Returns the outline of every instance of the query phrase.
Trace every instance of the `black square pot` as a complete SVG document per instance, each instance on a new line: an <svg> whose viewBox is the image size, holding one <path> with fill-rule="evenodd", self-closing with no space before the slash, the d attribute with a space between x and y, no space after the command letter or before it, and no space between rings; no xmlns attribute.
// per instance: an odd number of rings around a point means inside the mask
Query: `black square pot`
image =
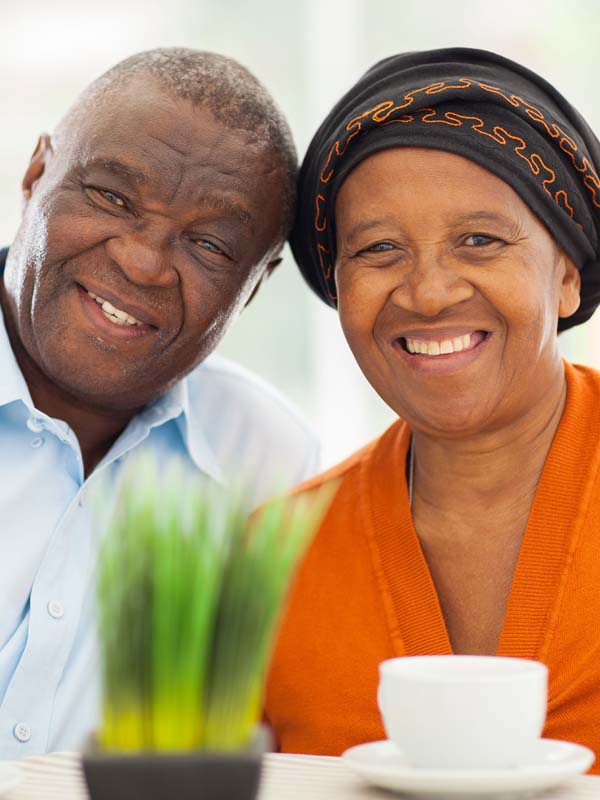
<svg viewBox="0 0 600 800"><path fill-rule="evenodd" d="M92 754L83 757L83 767L88 788L92 800L191 800L255 800L259 787L261 768L261 756L249 755L230 756L217 754L116 756Z"/></svg>
<svg viewBox="0 0 600 800"><path fill-rule="evenodd" d="M124 754L91 749L83 754L83 768L91 800L178 800L255 800L260 782L263 748L254 746L250 750L232 754L203 752L169 754L157 753Z"/></svg>

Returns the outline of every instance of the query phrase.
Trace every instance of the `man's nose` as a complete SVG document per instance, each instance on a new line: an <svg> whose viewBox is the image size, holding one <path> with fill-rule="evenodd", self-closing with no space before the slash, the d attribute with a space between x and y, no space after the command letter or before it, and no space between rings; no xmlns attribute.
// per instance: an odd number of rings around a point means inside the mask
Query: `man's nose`
<svg viewBox="0 0 600 800"><path fill-rule="evenodd" d="M142 286L152 286L166 288L171 288L179 282L179 276L173 265L171 250L166 237L150 236L146 231L132 231L124 235L111 238L106 242L106 250L108 255L119 267L132 283Z"/></svg>
<svg viewBox="0 0 600 800"><path fill-rule="evenodd" d="M398 283L392 294L392 302L407 311L426 317L434 317L451 307L472 298L475 292L473 285L462 275L460 270L452 261L431 253L416 256L407 272L404 268L398 279Z"/></svg>

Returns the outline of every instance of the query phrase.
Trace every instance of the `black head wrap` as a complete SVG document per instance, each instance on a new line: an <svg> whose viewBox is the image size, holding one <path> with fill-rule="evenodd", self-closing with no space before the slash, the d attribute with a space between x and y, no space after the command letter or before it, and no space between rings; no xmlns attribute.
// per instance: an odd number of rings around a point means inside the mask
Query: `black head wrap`
<svg viewBox="0 0 600 800"><path fill-rule="evenodd" d="M292 250L306 281L322 300L335 308L335 198L345 178L358 163L381 149L402 146L425 147L449 151L472 160L507 182L544 224L581 271L581 305L574 315L559 320L559 331L588 320L600 302L600 143L581 115L550 84L523 66L493 53L463 47L397 55L379 62L337 103L314 136L300 170L298 212L291 240Z"/></svg>

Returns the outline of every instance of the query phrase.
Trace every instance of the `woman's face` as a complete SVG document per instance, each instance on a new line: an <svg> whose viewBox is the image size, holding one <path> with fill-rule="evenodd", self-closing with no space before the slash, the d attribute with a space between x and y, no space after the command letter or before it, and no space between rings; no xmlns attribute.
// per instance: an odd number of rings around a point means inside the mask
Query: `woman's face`
<svg viewBox="0 0 600 800"><path fill-rule="evenodd" d="M545 228L510 186L483 168L462 157L442 151L413 148L395 148L379 152L360 163L343 183L336 202L337 261L336 274L339 314L344 333L359 364L372 386L391 408L416 428L449 437L493 430L534 409L562 375L556 331L558 317L572 314L579 304L579 273Z"/></svg>

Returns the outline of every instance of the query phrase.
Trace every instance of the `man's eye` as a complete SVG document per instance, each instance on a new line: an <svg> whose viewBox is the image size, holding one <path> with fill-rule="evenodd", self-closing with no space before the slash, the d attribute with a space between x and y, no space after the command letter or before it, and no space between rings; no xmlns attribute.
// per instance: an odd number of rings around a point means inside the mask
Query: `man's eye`
<svg viewBox="0 0 600 800"><path fill-rule="evenodd" d="M100 190L101 194L111 203L120 207L125 207L125 201L121 197L114 193L110 191L106 190Z"/></svg>
<svg viewBox="0 0 600 800"><path fill-rule="evenodd" d="M225 255L224 251L212 242L208 240L204 239L197 239L193 242L203 249L204 249L217 254Z"/></svg>
<svg viewBox="0 0 600 800"><path fill-rule="evenodd" d="M488 235L480 234L473 234L465 237L464 244L470 247L476 247L478 248L500 241L496 238Z"/></svg>
<svg viewBox="0 0 600 800"><path fill-rule="evenodd" d="M108 202L113 205L120 208L125 208L127 204L125 200L119 195L111 191L95 187L89 187L90 190L101 197Z"/></svg>

